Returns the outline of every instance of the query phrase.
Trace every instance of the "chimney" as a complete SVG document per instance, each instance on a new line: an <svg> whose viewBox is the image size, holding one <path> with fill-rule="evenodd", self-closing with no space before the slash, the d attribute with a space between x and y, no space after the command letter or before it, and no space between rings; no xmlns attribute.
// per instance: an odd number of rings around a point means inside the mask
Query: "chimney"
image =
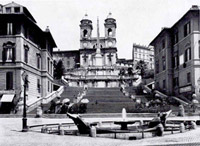
<svg viewBox="0 0 200 146"><path fill-rule="evenodd" d="M45 31L48 32L50 32L49 26L47 26Z"/></svg>

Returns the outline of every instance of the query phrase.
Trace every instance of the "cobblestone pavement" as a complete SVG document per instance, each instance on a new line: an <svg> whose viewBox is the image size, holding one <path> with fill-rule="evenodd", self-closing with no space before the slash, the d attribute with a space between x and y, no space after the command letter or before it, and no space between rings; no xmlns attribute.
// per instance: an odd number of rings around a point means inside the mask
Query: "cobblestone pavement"
<svg viewBox="0 0 200 146"><path fill-rule="evenodd" d="M95 146L129 146L137 145L135 146L146 145L154 145L152 146L159 145L188 145L196 146L194 145L200 145L200 127L195 130L188 131L184 133L179 133L171 134L167 133L162 137L149 137L144 139L136 140L128 140L108 138L96 137L98 138L93 138L85 136L71 136L69 135L61 136L53 134L44 134L36 131L22 132L21 133L22 125L22 119L20 118L0 118L0 146L57 146L84 146L88 145ZM70 119L56 119L34 118L29 118L28 121L28 125L32 125L46 123L54 123L71 122ZM87 119L90 120L96 120L94 119Z"/></svg>

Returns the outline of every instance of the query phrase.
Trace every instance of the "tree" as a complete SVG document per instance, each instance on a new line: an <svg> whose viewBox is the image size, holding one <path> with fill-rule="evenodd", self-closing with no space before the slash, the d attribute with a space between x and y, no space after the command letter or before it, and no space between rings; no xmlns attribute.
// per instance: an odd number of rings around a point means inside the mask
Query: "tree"
<svg viewBox="0 0 200 146"><path fill-rule="evenodd" d="M136 66L136 70L137 68L140 72L141 77L143 78L145 74L145 70L147 70L147 66L146 62L142 61L144 60L139 60L141 61L137 62Z"/></svg>
<svg viewBox="0 0 200 146"><path fill-rule="evenodd" d="M64 74L64 72L65 68L64 68L62 60L57 61L59 62L54 61L54 78L57 79L61 79L61 78Z"/></svg>
<svg viewBox="0 0 200 146"><path fill-rule="evenodd" d="M122 76L126 75L125 74L125 69L123 68L121 69L120 70L119 75Z"/></svg>
<svg viewBox="0 0 200 146"><path fill-rule="evenodd" d="M133 75L133 69L134 68L130 67L128 69L128 75L131 76Z"/></svg>

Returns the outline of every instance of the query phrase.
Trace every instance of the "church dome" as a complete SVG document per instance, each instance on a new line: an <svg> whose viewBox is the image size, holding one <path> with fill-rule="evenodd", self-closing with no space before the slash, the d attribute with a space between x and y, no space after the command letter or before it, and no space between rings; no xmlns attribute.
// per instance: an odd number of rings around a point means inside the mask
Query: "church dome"
<svg viewBox="0 0 200 146"><path fill-rule="evenodd" d="M82 19L83 20L90 20L87 13L86 13Z"/></svg>
<svg viewBox="0 0 200 146"><path fill-rule="evenodd" d="M88 24L92 24L92 22L89 18L87 12L82 19L81 22L81 23Z"/></svg>
<svg viewBox="0 0 200 146"><path fill-rule="evenodd" d="M106 19L114 19L112 13L110 11Z"/></svg>

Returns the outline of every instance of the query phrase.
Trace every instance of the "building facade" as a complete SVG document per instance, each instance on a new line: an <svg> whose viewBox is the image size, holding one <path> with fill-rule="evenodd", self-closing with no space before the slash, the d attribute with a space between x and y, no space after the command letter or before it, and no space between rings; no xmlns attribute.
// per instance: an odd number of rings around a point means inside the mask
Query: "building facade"
<svg viewBox="0 0 200 146"><path fill-rule="evenodd" d="M53 49L56 45L52 36L48 28L43 32L37 25L35 20L26 7L20 5L13 2L6 5L2 5L0 8L0 72L0 93L1 112L6 113L13 111L18 107L20 102L23 98L24 93L23 86L24 83L22 77L22 75L25 71L28 75L28 79L29 83L27 89L27 104L30 104L35 101L39 98L42 98L52 92L53 88ZM13 106L5 106L9 101ZM7 97L7 99L4 98Z"/></svg>
<svg viewBox="0 0 200 146"><path fill-rule="evenodd" d="M154 50L152 46L144 46L139 44L135 44L135 42L133 45L132 56L134 64L136 65L138 61L142 60L142 61L146 62L148 68L150 69L154 69Z"/></svg>
<svg viewBox="0 0 200 146"><path fill-rule="evenodd" d="M120 78L119 74L121 69L124 68L132 67L132 64L128 63L128 61L118 61L117 53L116 40L116 27L117 29L116 20L113 18L111 12L104 21L105 37L100 37L99 30L99 20L97 20L97 36L95 37L92 36L93 26L92 21L89 19L87 13L80 22L80 49L77 51L71 50L73 51L54 51L54 59L57 60L62 59L64 63L63 63L66 69L65 78L69 83L70 86L83 86L87 85L89 87L119 87L122 82L122 78ZM132 80L134 77L126 77L127 80ZM68 61L64 61L68 59Z"/></svg>
<svg viewBox="0 0 200 146"><path fill-rule="evenodd" d="M150 44L150 45L154 46L155 60L155 88L160 90L168 94L168 95L183 96L190 100L192 99L192 94L195 93L199 98L200 88L200 14L200 10L198 6L192 6L192 8L180 19L170 28L164 28L154 39Z"/></svg>

